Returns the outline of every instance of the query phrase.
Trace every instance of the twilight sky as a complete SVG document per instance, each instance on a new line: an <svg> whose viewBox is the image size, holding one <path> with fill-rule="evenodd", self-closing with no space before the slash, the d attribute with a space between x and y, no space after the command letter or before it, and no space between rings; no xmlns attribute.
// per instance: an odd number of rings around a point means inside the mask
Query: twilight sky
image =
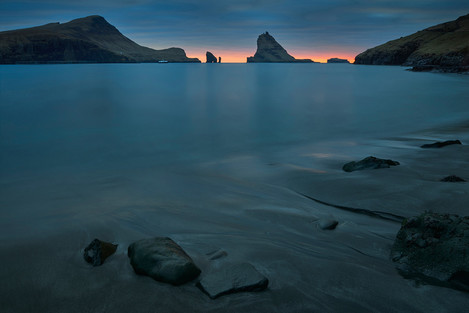
<svg viewBox="0 0 469 313"><path fill-rule="evenodd" d="M311 58L316 61L324 61L330 57L344 57L352 61L355 55L369 48L436 24L452 20L469 13L469 0L288 0L86 0L24 0L20 1L0 0L0 31L41 25L51 22L65 22L80 17L97 14L102 16L125 35L139 44L157 49L175 46L184 48L189 56L205 61L205 51L209 50L217 56L221 55L223 62L246 62L246 57L255 54L257 36L268 30L288 52L298 58Z"/></svg>

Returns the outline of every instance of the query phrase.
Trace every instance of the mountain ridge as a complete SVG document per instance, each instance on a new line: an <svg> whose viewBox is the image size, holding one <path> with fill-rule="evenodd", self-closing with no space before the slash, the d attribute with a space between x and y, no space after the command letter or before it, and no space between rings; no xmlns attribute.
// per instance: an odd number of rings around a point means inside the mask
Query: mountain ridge
<svg viewBox="0 0 469 313"><path fill-rule="evenodd" d="M389 41L383 44L367 50L361 53L355 57L355 64L384 65L397 65L434 68L448 68L463 69L469 66L469 13L455 20L429 27L408 36L402 37L398 39Z"/></svg>
<svg viewBox="0 0 469 313"><path fill-rule="evenodd" d="M110 24L102 17L98 15L93 15L76 19L65 23L49 23L41 26L0 32L0 64L29 63L123 63L168 61L169 62L201 62L197 58L187 58L184 50L180 48L172 48L157 50L139 45L121 33L117 28Z"/></svg>

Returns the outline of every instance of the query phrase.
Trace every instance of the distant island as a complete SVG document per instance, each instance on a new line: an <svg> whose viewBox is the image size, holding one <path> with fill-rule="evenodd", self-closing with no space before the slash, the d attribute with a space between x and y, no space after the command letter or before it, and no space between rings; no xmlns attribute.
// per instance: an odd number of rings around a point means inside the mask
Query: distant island
<svg viewBox="0 0 469 313"><path fill-rule="evenodd" d="M295 59L293 56L289 55L285 49L267 32L258 36L257 43L257 50L255 55L247 58L247 63L316 63L310 59Z"/></svg>
<svg viewBox="0 0 469 313"><path fill-rule="evenodd" d="M456 72L469 71L469 14L452 21L434 26L405 37L396 40L390 41L384 44L368 50L356 56L355 60L355 64L387 65L394 65L413 66L415 71L436 70L448 72Z"/></svg>
<svg viewBox="0 0 469 313"><path fill-rule="evenodd" d="M52 23L37 27L0 32L0 64L61 63L122 63L145 62L192 62L201 63L198 58L188 58L184 50L180 48L171 48L160 50L156 50L139 45L123 35L113 26L100 16L95 15L73 20L67 23Z"/></svg>
<svg viewBox="0 0 469 313"><path fill-rule="evenodd" d="M343 63L350 64L350 63L347 59L335 58L331 58L327 60L327 63Z"/></svg>

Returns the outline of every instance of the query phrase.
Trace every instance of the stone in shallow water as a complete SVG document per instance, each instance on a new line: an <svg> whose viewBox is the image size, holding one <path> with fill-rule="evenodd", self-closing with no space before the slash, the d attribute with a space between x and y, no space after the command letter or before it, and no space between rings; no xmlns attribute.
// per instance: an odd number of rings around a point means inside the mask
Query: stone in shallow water
<svg viewBox="0 0 469 313"><path fill-rule="evenodd" d="M338 221L331 219L322 219L318 221L318 223L319 227L324 230L332 230L336 228L338 224Z"/></svg>
<svg viewBox="0 0 469 313"><path fill-rule="evenodd" d="M100 239L95 239L84 249L84 257L85 261L93 265L93 266L97 266L102 265L107 258L113 254L114 254L117 249L117 245L99 240Z"/></svg>
<svg viewBox="0 0 469 313"><path fill-rule="evenodd" d="M449 176L448 176L440 180L443 182L465 182L467 181L457 176L453 175Z"/></svg>
<svg viewBox="0 0 469 313"><path fill-rule="evenodd" d="M345 164L342 169L347 172L350 172L358 170L370 169L389 168L390 166L394 166L399 165L399 162L388 159L382 159L371 156L369 156L357 162L353 161Z"/></svg>
<svg viewBox="0 0 469 313"><path fill-rule="evenodd" d="M145 275L149 276L158 281L168 283L175 285L180 285L188 282L196 278L201 273L200 269L196 266L191 258L186 254L184 250L171 239L167 237L157 237L153 238L140 240L131 244L128 249L128 254L132 267L137 274Z"/></svg>
<svg viewBox="0 0 469 313"><path fill-rule="evenodd" d="M214 299L220 296L232 293L247 291L260 291L266 289L269 283L268 279L256 270L255 267L248 263L242 263L238 264L226 266L212 272L206 274L197 285L204 292L211 298Z"/></svg>
<svg viewBox="0 0 469 313"><path fill-rule="evenodd" d="M391 257L397 268L403 276L422 280L432 284L442 285L462 290L469 291L469 217L460 217L456 215L448 214L426 213L417 217L413 217L404 221L396 237L391 253Z"/></svg>
<svg viewBox="0 0 469 313"><path fill-rule="evenodd" d="M437 142L436 142L432 144L425 144L420 147L422 148L441 148L450 145L456 144L460 145L462 144L461 141L457 140L447 140L449 141Z"/></svg>

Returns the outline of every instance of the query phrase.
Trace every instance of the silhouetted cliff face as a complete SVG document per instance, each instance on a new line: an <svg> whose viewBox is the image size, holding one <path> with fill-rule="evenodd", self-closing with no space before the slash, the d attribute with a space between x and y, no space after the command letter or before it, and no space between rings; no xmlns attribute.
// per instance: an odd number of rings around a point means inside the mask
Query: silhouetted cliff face
<svg viewBox="0 0 469 313"><path fill-rule="evenodd" d="M356 56L355 60L355 64L392 65L419 66L460 67L469 66L469 14L452 21L434 26L405 37L396 40L390 41L384 44L368 50Z"/></svg>
<svg viewBox="0 0 469 313"><path fill-rule="evenodd" d="M161 50L156 50L141 46L124 36L101 16L91 16L80 18L63 24L53 23L31 28L0 32L0 63L4 64L25 63L67 63L84 62L95 63L118 62L156 62L164 60L170 62L201 62L195 58L187 58L184 50L179 48L172 48Z"/></svg>
<svg viewBox="0 0 469 313"><path fill-rule="evenodd" d="M248 57L247 60L248 63L261 63L265 62L280 63L293 63L297 62L302 63L313 63L313 61L309 59L295 59L293 56L289 55L285 49L267 32L260 35L257 40L257 51L253 57Z"/></svg>
<svg viewBox="0 0 469 313"><path fill-rule="evenodd" d="M206 63L217 63L217 59L211 52L207 51L206 54Z"/></svg>

